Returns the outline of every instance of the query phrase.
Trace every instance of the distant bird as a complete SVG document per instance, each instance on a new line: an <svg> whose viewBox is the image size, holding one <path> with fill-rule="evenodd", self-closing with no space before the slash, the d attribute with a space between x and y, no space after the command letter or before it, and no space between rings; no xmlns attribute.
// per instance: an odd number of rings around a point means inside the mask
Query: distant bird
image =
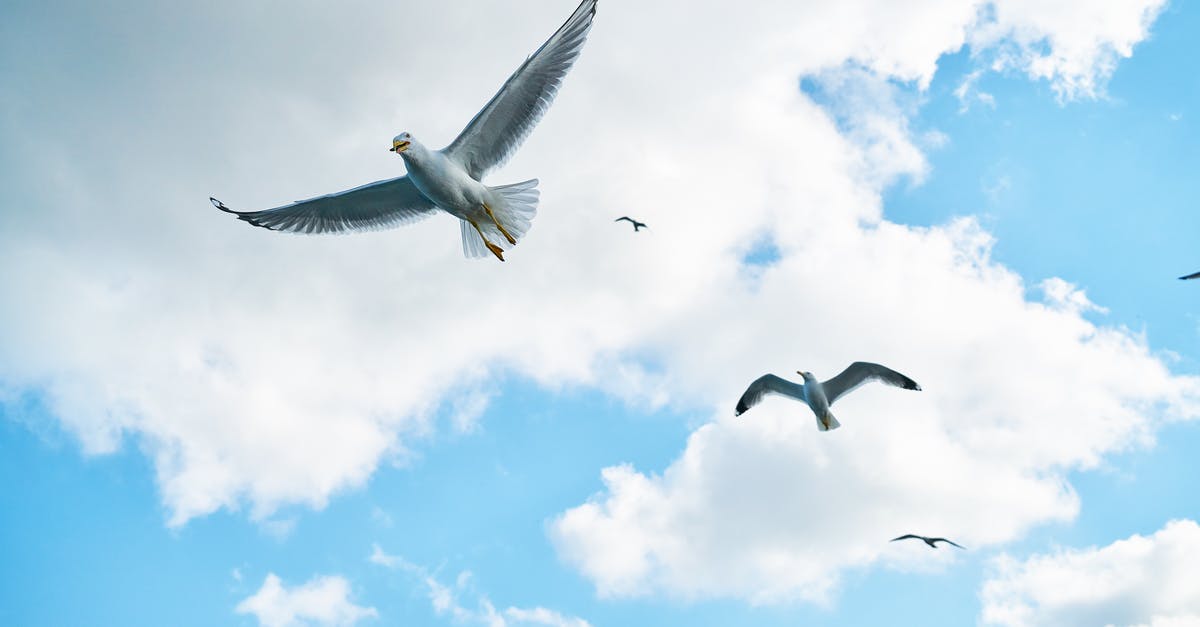
<svg viewBox="0 0 1200 627"><path fill-rule="evenodd" d="M1195 273L1179 277L1180 280L1188 280L1200 278L1200 271Z"/></svg>
<svg viewBox="0 0 1200 627"><path fill-rule="evenodd" d="M628 221L634 226L635 232L639 232L641 228L648 228L646 224L635 220L627 216L622 217L617 219L613 222Z"/></svg>
<svg viewBox="0 0 1200 627"><path fill-rule="evenodd" d="M855 362L834 378L821 383L809 372L797 371L804 379L804 384L798 384L771 374L765 375L754 381L743 394L736 407L735 414L739 416L757 404L768 394L775 393L806 402L817 418L819 430L826 431L838 428L840 424L829 410L830 405L841 397L865 383L876 380L890 385L918 391L922 388L908 377L881 365L867 362Z"/></svg>
<svg viewBox="0 0 1200 627"><path fill-rule="evenodd" d="M551 105L564 78L580 54L592 24L598 0L584 0L566 22L512 74L497 93L449 146L441 150L429 150L406 131L393 139L391 150L404 159L408 175L386 180L264 211L246 212L232 210L218 200L209 198L214 206L256 226L279 231L314 233L358 231L388 228L432 215L439 209L459 218L464 254L468 257L494 256L504 262L503 252L513 246L528 230L535 215L539 195L536 179L491 188L480 182L489 171L502 165L511 157ZM428 89L428 85L415 84L408 87L414 91Z"/></svg>
<svg viewBox="0 0 1200 627"><path fill-rule="evenodd" d="M936 542L943 542L965 550L965 547L945 538L937 537L932 538L913 534L907 534L890 540L891 543L899 540L912 539L917 539L921 540L931 547L936 549L937 548Z"/></svg>

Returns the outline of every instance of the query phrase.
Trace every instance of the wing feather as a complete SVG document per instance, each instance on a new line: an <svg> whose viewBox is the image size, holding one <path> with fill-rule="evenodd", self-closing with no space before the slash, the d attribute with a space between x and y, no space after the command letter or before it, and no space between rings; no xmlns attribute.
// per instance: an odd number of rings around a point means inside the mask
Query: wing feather
<svg viewBox="0 0 1200 627"><path fill-rule="evenodd" d="M514 72L497 93L471 121L457 138L443 152L456 160L477 180L481 180L486 173L506 162L526 138L551 105L566 75L580 54L593 22L597 0L583 0L571 17L532 55Z"/></svg>
<svg viewBox="0 0 1200 627"><path fill-rule="evenodd" d="M741 415L760 402L767 394L780 394L803 402L807 402L803 386L781 378L772 374L766 374L752 382L740 399L735 410L735 415Z"/></svg>
<svg viewBox="0 0 1200 627"><path fill-rule="evenodd" d="M879 364L867 362L854 362L838 375L821 384L829 404L832 405L837 399L869 381L878 381L901 388L920 391L922 389L916 382L904 375Z"/></svg>
<svg viewBox="0 0 1200 627"><path fill-rule="evenodd" d="M277 231L304 233L335 233L383 229L418 220L432 214L438 208L418 190L406 176L372 183L341 192L308 199L272 209L250 212L232 210L214 198L209 199L217 208L253 225Z"/></svg>

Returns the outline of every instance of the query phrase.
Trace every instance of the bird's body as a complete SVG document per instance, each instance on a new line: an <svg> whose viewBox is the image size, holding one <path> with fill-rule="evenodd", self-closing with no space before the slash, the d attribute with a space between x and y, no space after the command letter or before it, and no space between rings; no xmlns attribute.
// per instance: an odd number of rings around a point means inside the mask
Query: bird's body
<svg viewBox="0 0 1200 627"><path fill-rule="evenodd" d="M646 224L633 219L627 216L623 216L613 221L615 222L626 221L630 222L636 232L639 232L643 228L648 228Z"/></svg>
<svg viewBox="0 0 1200 627"><path fill-rule="evenodd" d="M536 179L491 188L482 182L487 172L503 164L513 154L548 109L569 69L578 57L592 24L598 0L584 0L558 31L515 71L502 87L449 146L441 150L429 150L406 131L393 139L392 150L404 159L408 175L263 211L245 212L232 210L216 199L210 199L215 206L251 224L273 230L308 233L346 232L386 228L424 218L440 209L459 218L464 252L467 257L486 256L490 252L503 262L503 252L512 247L527 232L536 213L539 196Z"/></svg>
<svg viewBox="0 0 1200 627"><path fill-rule="evenodd" d="M966 548L948 539L939 537L928 537L912 534L905 534L889 541L892 542L908 539L919 539L929 546L936 549L937 548L937 542L943 542L964 550Z"/></svg>
<svg viewBox="0 0 1200 627"><path fill-rule="evenodd" d="M797 372L803 377L804 383L798 384L771 374L766 374L752 382L739 400L734 415L741 415L760 402L767 394L780 394L806 403L815 414L820 431L828 431L838 428L840 424L830 411L830 406L838 399L864 383L871 381L878 381L906 389L920 391L920 386L908 377L881 365L868 362L855 362L834 378L821 383L809 372Z"/></svg>

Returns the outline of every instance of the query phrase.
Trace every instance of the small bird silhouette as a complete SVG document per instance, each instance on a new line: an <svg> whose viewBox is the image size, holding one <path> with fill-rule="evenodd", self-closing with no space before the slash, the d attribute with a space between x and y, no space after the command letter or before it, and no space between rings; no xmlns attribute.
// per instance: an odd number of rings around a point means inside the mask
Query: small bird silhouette
<svg viewBox="0 0 1200 627"><path fill-rule="evenodd" d="M946 538L936 537L934 538L911 534L907 534L898 537L891 540L891 542L908 539L917 539L921 540L931 547L936 549L937 548L936 542L944 542L964 550L966 548Z"/></svg>
<svg viewBox="0 0 1200 627"><path fill-rule="evenodd" d="M624 216L613 221L615 222L624 221L628 221L634 226L635 232L639 232L641 228L648 228L646 224L635 220L627 216Z"/></svg>
<svg viewBox="0 0 1200 627"><path fill-rule="evenodd" d="M1191 274L1179 277L1180 280L1188 280L1200 278L1200 272L1196 272Z"/></svg>

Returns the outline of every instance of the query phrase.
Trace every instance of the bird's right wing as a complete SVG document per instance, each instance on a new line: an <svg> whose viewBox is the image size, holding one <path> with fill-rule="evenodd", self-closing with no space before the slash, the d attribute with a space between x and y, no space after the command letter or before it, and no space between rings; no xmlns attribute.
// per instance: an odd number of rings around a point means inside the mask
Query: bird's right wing
<svg viewBox="0 0 1200 627"><path fill-rule="evenodd" d="M1196 272L1191 274L1179 277L1180 280L1189 280L1193 279L1200 278L1200 272Z"/></svg>
<svg viewBox="0 0 1200 627"><path fill-rule="evenodd" d="M893 542L901 540L910 539L919 539L924 540L923 536L919 536L911 534L907 534L892 539L890 542Z"/></svg>
<svg viewBox="0 0 1200 627"><path fill-rule="evenodd" d="M752 382L740 399L735 410L735 415L740 415L759 403L767 394L780 394L803 402L807 402L803 386L781 378L772 374L767 374Z"/></svg>
<svg viewBox="0 0 1200 627"><path fill-rule="evenodd" d="M867 362L854 362L838 375L822 384L828 403L832 405L837 399L865 383L877 380L890 385L912 390L922 390L916 382L904 375L879 364Z"/></svg>
<svg viewBox="0 0 1200 627"><path fill-rule="evenodd" d="M930 541L935 543L939 541L944 542L951 545L961 549L967 549L959 544L955 542L948 539L938 537L940 538L931 538Z"/></svg>
<svg viewBox="0 0 1200 627"><path fill-rule="evenodd" d="M627 221L631 223L635 223L633 222L635 221L627 216L623 216L613 221L616 222L623 221Z"/></svg>
<svg viewBox="0 0 1200 627"><path fill-rule="evenodd" d="M335 233L389 228L426 217L438 208L428 199L405 176L372 183L341 192L318 197L267 210L248 212L232 210L214 198L209 199L217 208L253 225L277 231L305 233Z"/></svg>

